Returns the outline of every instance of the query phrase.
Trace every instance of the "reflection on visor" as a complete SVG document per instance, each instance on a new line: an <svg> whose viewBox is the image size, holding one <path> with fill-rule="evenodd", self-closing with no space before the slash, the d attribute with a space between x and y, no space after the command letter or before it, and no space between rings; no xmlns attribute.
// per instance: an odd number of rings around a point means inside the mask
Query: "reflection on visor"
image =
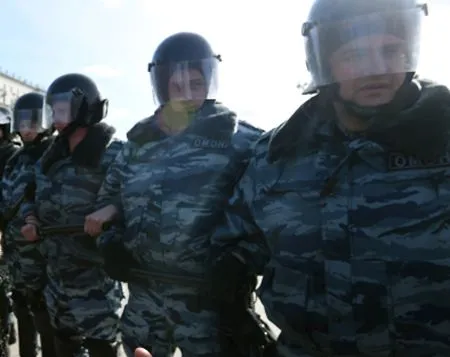
<svg viewBox="0 0 450 357"><path fill-rule="evenodd" d="M328 27L324 27L324 29L328 34L329 41L333 41L338 45L348 42L360 37L376 35L392 35L401 39L407 40L412 31L408 26L411 26L411 21L407 21L397 14L389 15L385 17L380 17L380 15L374 15L367 17L355 19L354 21L348 21L332 25Z"/></svg>
<svg viewBox="0 0 450 357"><path fill-rule="evenodd" d="M406 46L403 41L398 41L394 39L379 37L375 37L371 39L370 47L357 40L344 46L331 56L332 63L340 72L345 71L345 79L349 79L368 76L392 73L402 73L408 71L407 58L406 54L407 50Z"/></svg>
<svg viewBox="0 0 450 357"><path fill-rule="evenodd" d="M50 95L47 98L47 103L51 104L59 101L68 102L69 102L72 100L73 94L72 92L66 92L62 93L58 93Z"/></svg>

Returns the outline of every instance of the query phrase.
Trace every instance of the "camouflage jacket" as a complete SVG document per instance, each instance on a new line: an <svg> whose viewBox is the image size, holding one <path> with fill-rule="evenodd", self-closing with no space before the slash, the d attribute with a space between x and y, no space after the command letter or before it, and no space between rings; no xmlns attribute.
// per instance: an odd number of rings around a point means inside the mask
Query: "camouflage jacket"
<svg viewBox="0 0 450 357"><path fill-rule="evenodd" d="M216 103L207 103L197 113L190 125L181 133L168 137L156 125L156 117L149 118L138 124L128 134L129 141L124 148L109 171L99 195L99 205L114 203L121 212L121 218L125 224L124 245L142 269L151 272L161 272L181 277L188 276L205 277L209 255L210 237L223 212L223 208L231 194L234 185L246 166L251 146L262 133L261 130L237 119L235 115L226 108Z"/></svg>
<svg viewBox="0 0 450 357"><path fill-rule="evenodd" d="M38 218L42 227L50 226L84 224L85 216L91 213L100 187L108 168L122 147L122 142L111 139L115 129L101 123L90 128L86 137L78 145L70 155L66 146L58 146L62 142L57 140L37 163L35 169L36 190L34 202L28 202L22 205L21 212L23 217L33 214ZM79 290L80 286L93 287L98 283L106 279L106 275L94 271L92 276L88 276L79 272L101 266L102 262L101 256L96 248L95 239L84 234L42 236L41 249L47 261L47 274L50 281L55 282L51 286L63 295L67 294L72 290ZM49 167L47 173L43 172L43 160L51 161L50 156L58 157Z"/></svg>
<svg viewBox="0 0 450 357"><path fill-rule="evenodd" d="M21 143L14 141L2 141L0 144L0 176L3 176L3 172L9 159L21 148Z"/></svg>
<svg viewBox="0 0 450 357"><path fill-rule="evenodd" d="M6 165L8 161L20 148L20 144L14 141L2 141L0 144L0 177L2 177ZM1 242L0 269L0 280L1 284L10 284L10 278L6 261L5 250L5 246L6 240L2 232ZM1 210L3 198L0 196L0 213L2 213Z"/></svg>
<svg viewBox="0 0 450 357"><path fill-rule="evenodd" d="M23 147L12 156L6 165L1 184L1 191L2 195L1 210L3 217L11 216L13 211L17 211L15 215L6 224L5 230L3 234L5 252L13 282L17 286L27 286L37 290L42 284L34 279L23 279L35 274L28 275L24 270L31 270L35 272L37 260L43 260L38 248L39 244L26 242L20 231L21 227L25 224L23 218L20 214L19 209L24 198L26 186L34 181L34 169L37 161L48 147L53 141L53 136Z"/></svg>
<svg viewBox="0 0 450 357"><path fill-rule="evenodd" d="M376 118L365 136L347 136L337 127L330 105L322 102L320 95L309 100L284 124L263 136L256 145L256 151L230 202L227 227L216 231L213 242L223 248L229 246L248 252L249 262L256 271L261 272L264 266L264 278L259 292L269 317L288 336L304 346L306 340L323 352L321 356L335 355L417 357L450 355L450 228L448 224L450 215L450 94L446 87L422 82L423 87L419 100L411 107L392 117ZM270 251L264 249L265 243L255 244L255 235L265 239ZM315 349L306 351L305 355L318 356Z"/></svg>
<svg viewBox="0 0 450 357"><path fill-rule="evenodd" d="M8 161L20 151L21 147L19 143L12 141L2 141L0 144L0 177L3 177L4 172L7 165ZM9 204L7 202L3 203L3 198L4 197L0 196L0 213L3 213L5 206ZM6 196L5 199L9 199Z"/></svg>

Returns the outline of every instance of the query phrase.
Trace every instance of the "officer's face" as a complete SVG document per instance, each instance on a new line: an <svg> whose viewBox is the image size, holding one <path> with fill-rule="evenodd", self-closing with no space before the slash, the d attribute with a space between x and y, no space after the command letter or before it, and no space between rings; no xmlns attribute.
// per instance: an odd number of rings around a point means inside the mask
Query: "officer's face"
<svg viewBox="0 0 450 357"><path fill-rule="evenodd" d="M339 85L340 91L340 95L344 100L348 100L362 106L376 106L389 103L394 97L396 93L403 83L405 79L406 58L405 54L406 50L404 41L392 35L376 35L370 36L360 37L342 46L331 55L330 61L330 65L333 77Z"/></svg>
<svg viewBox="0 0 450 357"><path fill-rule="evenodd" d="M181 110L188 105L192 109L197 109L202 105L206 98L208 93L208 89L206 85L205 80L201 72L195 69L186 69L181 71L176 72L170 77L168 89L170 102L171 106L176 110Z"/></svg>
<svg viewBox="0 0 450 357"><path fill-rule="evenodd" d="M70 123L71 119L71 103L68 101L57 101L53 103L52 104L52 110L53 122L55 127L58 132L60 132Z"/></svg>
<svg viewBox="0 0 450 357"><path fill-rule="evenodd" d="M38 133L34 124L32 127L22 128L19 131L21 137L24 142L31 142L37 137Z"/></svg>

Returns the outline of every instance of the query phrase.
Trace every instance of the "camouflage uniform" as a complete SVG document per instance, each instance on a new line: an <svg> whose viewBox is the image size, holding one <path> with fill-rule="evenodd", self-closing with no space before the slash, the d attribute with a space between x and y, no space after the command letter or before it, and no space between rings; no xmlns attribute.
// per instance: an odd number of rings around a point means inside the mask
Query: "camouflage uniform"
<svg viewBox="0 0 450 357"><path fill-rule="evenodd" d="M236 246L247 251L253 257L248 263L259 272L267 259L267 250L258 255L258 246L241 239L245 235L263 232L270 246L271 257L264 271L264 278L259 292L269 317L282 331L278 344L280 357L350 356L441 357L450 356L450 247L448 219L450 212L450 151L449 147L450 115L450 93L445 87L422 83L424 87L419 100L410 108L391 117L380 118L364 137L348 136L338 129L328 105L320 101L320 95L308 101L285 124L263 136L257 144L255 156L235 191L231 204L226 231L218 230L213 242L223 247Z"/></svg>
<svg viewBox="0 0 450 357"><path fill-rule="evenodd" d="M183 356L215 356L219 353L217 312L213 310L210 299L190 278L206 280L211 234L236 181L242 171L249 153L249 146L261 135L262 131L236 119L235 115L226 108L213 102L207 102L197 113L190 125L182 133L168 137L155 124L159 114L136 125L128 134L129 141L109 171L99 195L101 205L113 203L120 209L125 224L124 245L142 270L149 272L149 279L139 281L131 280L128 284L130 296L122 318L122 334L130 351L137 346L150 346L155 357L170 355L177 345L182 351ZM172 282L158 274L172 277Z"/></svg>
<svg viewBox="0 0 450 357"><path fill-rule="evenodd" d="M10 300L9 294L11 290L11 283L9 274L7 264L3 255L3 252L1 252L0 261L0 287L1 291L0 298L0 357L6 357L10 355L9 350L8 343L9 345L10 315L11 311L10 306L11 305Z"/></svg>
<svg viewBox="0 0 450 357"><path fill-rule="evenodd" d="M58 335L78 339L86 339L87 343L92 340L112 341L116 339L122 295L121 287L117 282L110 279L105 273L102 267L102 261L97 251L94 239L84 234L74 234L42 237L41 249L47 261L46 271L48 280L44 293L52 324ZM83 224L85 216L91 212L96 196L108 167L122 147L121 141L111 141L114 129L101 123L89 128L87 135L70 154L62 148L62 152L53 144L36 166L35 175L36 185L35 200L36 204L28 203L24 204L21 210L24 217L33 214L38 218L42 226ZM47 174L43 173L44 160L50 156L50 152L61 156L50 165Z"/></svg>
<svg viewBox="0 0 450 357"><path fill-rule="evenodd" d="M11 221L9 221L3 235L5 240L5 245L10 273L15 289L25 293L30 289L37 291L43 288L44 284L43 280L44 276L35 277L36 266L42 257L36 244L25 241L20 231L24 223L23 219L18 211ZM42 155L45 150L52 142L52 138L48 138L37 144L23 148L15 154L7 164L2 180L2 196L1 211L4 213L10 210L19 203L25 192L26 186L34 181L34 168L37 161Z"/></svg>
<svg viewBox="0 0 450 357"><path fill-rule="evenodd" d="M45 282L45 261L39 250L39 244L26 242L20 232L24 222L18 211L25 194L26 186L34 181L34 165L53 140L48 137L35 144L27 145L13 155L6 165L2 181L2 197L1 212L7 216L14 213L10 211L18 210L9 222L5 222L6 226L3 235L5 252L13 287L12 296L14 304L14 311L18 319L20 351L22 356L37 356L37 335L30 304L33 304L28 297L37 295L41 296Z"/></svg>
<svg viewBox="0 0 450 357"><path fill-rule="evenodd" d="M0 356L9 356L8 343L10 328L14 326L10 322L11 318L8 314L12 313L11 309L10 292L11 285L6 260L4 254L4 248L5 241L2 234L1 240L2 252L0 262L0 296L0 311L1 309L0 318ZM3 140L0 144L0 177L2 177L7 161L20 149L20 145L16 142L8 140Z"/></svg>

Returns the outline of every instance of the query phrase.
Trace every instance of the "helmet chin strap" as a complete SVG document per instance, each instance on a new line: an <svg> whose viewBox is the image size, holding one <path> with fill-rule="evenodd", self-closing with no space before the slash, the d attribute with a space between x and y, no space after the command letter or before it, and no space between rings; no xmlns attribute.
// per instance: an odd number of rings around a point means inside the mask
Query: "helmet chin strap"
<svg viewBox="0 0 450 357"><path fill-rule="evenodd" d="M332 100L337 101L342 104L345 110L350 115L365 120L370 121L377 117L398 112L412 105L416 101L420 94L421 85L413 79L415 73L408 73L403 83L391 101L386 104L375 106L362 106L352 101L346 100L341 97L338 82L327 87L325 92L330 96Z"/></svg>

